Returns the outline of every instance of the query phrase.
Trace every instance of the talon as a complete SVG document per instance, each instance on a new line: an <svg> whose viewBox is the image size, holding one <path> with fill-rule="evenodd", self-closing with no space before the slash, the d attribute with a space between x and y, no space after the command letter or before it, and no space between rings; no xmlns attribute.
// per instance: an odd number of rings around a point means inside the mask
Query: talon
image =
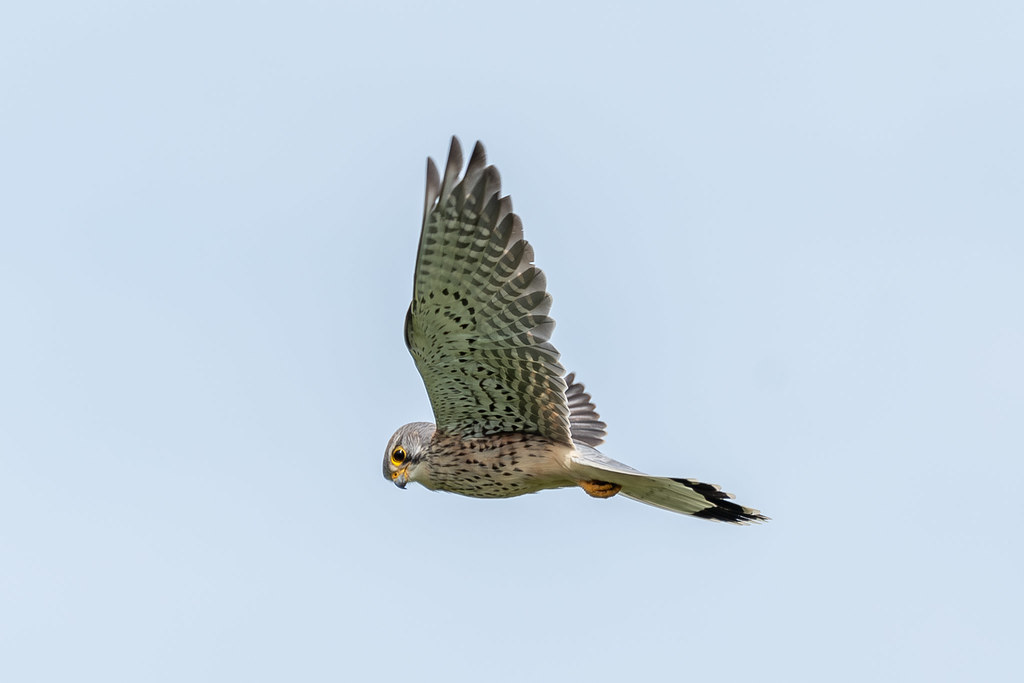
<svg viewBox="0 0 1024 683"><path fill-rule="evenodd" d="M607 482L584 480L586 481L579 481L578 485L589 495L596 498L609 498L617 494L622 489L621 485Z"/></svg>

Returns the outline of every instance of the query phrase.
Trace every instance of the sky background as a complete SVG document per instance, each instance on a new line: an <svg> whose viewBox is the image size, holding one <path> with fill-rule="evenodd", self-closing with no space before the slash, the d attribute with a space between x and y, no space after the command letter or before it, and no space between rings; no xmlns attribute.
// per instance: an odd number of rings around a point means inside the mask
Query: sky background
<svg viewBox="0 0 1024 683"><path fill-rule="evenodd" d="M1024 7L1018 2L451 3L203 2L9 3L0 13L0 671L3 681L482 681L562 680L1021 681L1024 555L1019 488L1024 477ZM397 426L432 417L424 389L401 339L422 210L425 156L444 159L451 134L486 143L548 280L562 361L585 382L610 430L605 453L648 472L713 481L773 518L766 526L734 527L675 515L623 499L595 500L574 489L490 502L392 485L381 477L382 450Z"/></svg>

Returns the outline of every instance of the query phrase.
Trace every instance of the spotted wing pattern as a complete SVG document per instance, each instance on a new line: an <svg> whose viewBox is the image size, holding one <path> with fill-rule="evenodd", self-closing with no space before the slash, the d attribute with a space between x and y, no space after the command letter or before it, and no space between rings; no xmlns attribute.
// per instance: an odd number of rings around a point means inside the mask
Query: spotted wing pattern
<svg viewBox="0 0 1024 683"><path fill-rule="evenodd" d="M563 369L556 349L548 342L555 323L548 315L551 303L543 273L533 265L533 250L523 238L520 219L512 211L511 199L501 196L500 177L495 167L487 165L483 146L478 141L461 179L462 153L458 138L453 138L444 176L440 178L432 160L428 160L425 209L414 279L413 299L406 318L405 340L427 389L439 430L469 438L504 432L536 433L565 444L571 444L569 415Z"/></svg>

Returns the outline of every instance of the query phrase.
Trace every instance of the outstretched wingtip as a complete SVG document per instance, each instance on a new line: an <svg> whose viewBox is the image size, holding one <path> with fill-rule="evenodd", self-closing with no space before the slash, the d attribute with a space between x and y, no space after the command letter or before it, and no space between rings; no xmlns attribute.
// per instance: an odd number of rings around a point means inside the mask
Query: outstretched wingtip
<svg viewBox="0 0 1024 683"><path fill-rule="evenodd" d="M468 168L477 168L475 167L483 168L486 164L486 154L484 146L479 140L475 144L470 157Z"/></svg>
<svg viewBox="0 0 1024 683"><path fill-rule="evenodd" d="M443 189L447 191L454 186L456 180L460 174L463 163L463 156L460 142L456 136L452 136L444 177Z"/></svg>
<svg viewBox="0 0 1024 683"><path fill-rule="evenodd" d="M449 155L449 165L453 165L461 168L463 160L462 149L459 138L455 135L453 135L450 142Z"/></svg>
<svg viewBox="0 0 1024 683"><path fill-rule="evenodd" d="M432 158L428 157L427 161L426 178L426 184L424 210L424 221L436 202L439 195L440 187L440 177L437 167Z"/></svg>

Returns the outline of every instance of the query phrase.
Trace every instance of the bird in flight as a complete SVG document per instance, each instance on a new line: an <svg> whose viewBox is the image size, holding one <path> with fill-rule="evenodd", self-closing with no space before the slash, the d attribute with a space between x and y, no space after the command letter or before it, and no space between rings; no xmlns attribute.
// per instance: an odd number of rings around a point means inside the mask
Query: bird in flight
<svg viewBox="0 0 1024 683"><path fill-rule="evenodd" d="M443 177L428 157L425 206L414 276L413 298L405 319L405 341L426 386L436 423L414 422L399 428L388 442L383 463L384 477L403 489L411 481L429 488L480 498L506 498L548 489L578 486L596 499L619 495L667 510L709 519L741 524L768 520L756 510L736 504L716 486L685 478L650 476L605 456L595 448L604 442L605 428L588 393L559 363L559 353L549 341L555 323L548 315L551 303L543 273L533 263L533 248L524 240L520 218L513 212L510 198L502 195L498 170L487 164L483 145L477 142L462 176L463 155L458 139L453 137Z"/></svg>

